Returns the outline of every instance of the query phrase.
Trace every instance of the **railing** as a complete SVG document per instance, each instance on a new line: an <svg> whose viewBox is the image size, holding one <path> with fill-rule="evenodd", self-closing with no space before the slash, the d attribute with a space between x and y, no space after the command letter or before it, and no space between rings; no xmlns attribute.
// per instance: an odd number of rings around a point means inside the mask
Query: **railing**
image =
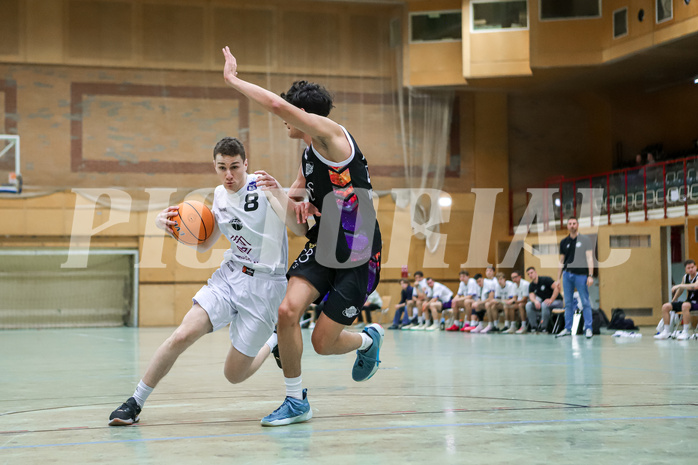
<svg viewBox="0 0 698 465"><path fill-rule="evenodd" d="M560 228L564 227L564 221L571 216L579 217L581 223L588 223L592 225L624 223L698 214L698 155L694 156L651 164L636 168L627 168L589 176L569 179L561 177L548 180L545 184L546 198L551 200L555 206L551 209L545 208L546 216L542 221L543 229L555 228L558 222ZM518 225L528 204L529 196L526 190L510 191L510 233ZM584 204L589 206L589 211L581 211L582 197L580 189L603 189L603 199L594 199ZM547 217L550 209L553 213L553 218Z"/></svg>

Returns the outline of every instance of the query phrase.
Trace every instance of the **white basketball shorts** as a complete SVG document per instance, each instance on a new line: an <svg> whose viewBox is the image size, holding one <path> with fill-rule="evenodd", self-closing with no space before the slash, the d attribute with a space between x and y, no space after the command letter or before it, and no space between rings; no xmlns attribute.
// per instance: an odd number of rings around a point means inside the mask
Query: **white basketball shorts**
<svg viewBox="0 0 698 465"><path fill-rule="evenodd" d="M205 286L200 289L192 299L194 303L198 303L207 313L215 331L230 323L230 337L233 347L246 356L255 357L274 331L278 318L278 309L286 292L287 282L285 275L274 275L257 272L252 276L242 272L241 265L226 261L219 269L215 271Z"/></svg>

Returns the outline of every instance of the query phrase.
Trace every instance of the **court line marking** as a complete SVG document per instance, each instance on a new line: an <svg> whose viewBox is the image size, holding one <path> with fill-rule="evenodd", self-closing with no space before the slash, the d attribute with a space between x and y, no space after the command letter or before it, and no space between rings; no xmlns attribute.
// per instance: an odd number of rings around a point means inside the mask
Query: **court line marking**
<svg viewBox="0 0 698 465"><path fill-rule="evenodd" d="M412 429L441 428L448 427L471 427L542 424L565 423L584 423L618 421L682 420L693 419L698 419L698 416L662 416L658 417L629 417L607 418L535 420L519 420L488 422L454 423L427 425L386 426L380 427L349 428L314 430L307 430L289 429L279 432L273 432L237 433L216 435L179 436L156 438L145 438L103 441L93 441L56 444L44 444L13 446L0 446L0 450L27 449L50 447L81 446L89 445L110 444L140 443L182 440L228 438L259 436L286 436L303 434L312 436L313 434L336 433L366 431L390 431Z"/></svg>
<svg viewBox="0 0 698 465"><path fill-rule="evenodd" d="M348 413L333 415L313 416L317 419L334 419L349 416L372 417L403 415L429 415L455 413L519 412L526 411L537 411L595 409L623 409L665 407L684 407L698 406L696 403L680 404L628 404L612 405L608 404L590 405L581 405L549 402L553 405L537 407L495 407L487 409L481 408L448 408L440 410L432 410L418 411L414 410L377 412L378 413ZM144 428L195 425L238 424L252 422L259 422L259 417L253 418L242 418L226 420L210 421L200 419L174 422L152 423L139 423L130 427ZM0 431L0 436L6 435L30 433L49 433L67 430L98 430L115 428L108 426L75 426L58 428L25 430L12 430ZM546 403L545 401L531 401L535 402Z"/></svg>

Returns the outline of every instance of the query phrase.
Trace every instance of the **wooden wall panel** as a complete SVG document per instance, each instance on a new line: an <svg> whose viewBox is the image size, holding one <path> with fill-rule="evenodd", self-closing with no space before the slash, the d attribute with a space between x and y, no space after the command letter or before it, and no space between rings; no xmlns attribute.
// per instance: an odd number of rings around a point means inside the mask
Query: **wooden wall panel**
<svg viewBox="0 0 698 465"><path fill-rule="evenodd" d="M20 13L20 0L3 0L0 4L0 55L17 56L20 54L20 26L21 22Z"/></svg>
<svg viewBox="0 0 698 465"><path fill-rule="evenodd" d="M280 63L283 67L307 73L314 73L342 67L340 40L340 17L336 14L291 11L282 11L281 16Z"/></svg>
<svg viewBox="0 0 698 465"><path fill-rule="evenodd" d="M192 65L205 63L206 55L202 52L206 49L204 37L204 8L199 6L172 4L143 4L143 58L147 61L180 65L185 63Z"/></svg>
<svg viewBox="0 0 698 465"><path fill-rule="evenodd" d="M70 58L83 59L91 59L98 62L102 62L106 60L127 60L133 57L133 37L134 33L133 20L133 7L130 3L116 2L97 2L84 0L74 1L67 2L68 18L67 54Z"/></svg>
<svg viewBox="0 0 698 465"><path fill-rule="evenodd" d="M612 169L613 153L613 142L611 130L611 103L603 97L587 93L571 94L545 94L512 94L509 99L510 175L512 189L518 189L539 186L548 178L561 175L572 177L594 174ZM623 125L628 122L619 120Z"/></svg>
<svg viewBox="0 0 698 465"><path fill-rule="evenodd" d="M356 15L349 17L349 26L351 31L350 52L350 66L358 71L367 72L370 74L384 74L394 66L390 59L389 52L389 23L379 17L364 15L357 16ZM367 53L370 49L371 53Z"/></svg>
<svg viewBox="0 0 698 465"><path fill-rule="evenodd" d="M46 63L61 63L65 60L64 51L64 9L62 1L26 0L26 58L27 62Z"/></svg>
<svg viewBox="0 0 698 465"><path fill-rule="evenodd" d="M275 53L275 21L273 9L251 9L218 7L213 9L213 39L217 50L227 44L241 67L259 67L265 69L274 65Z"/></svg>
<svg viewBox="0 0 698 465"><path fill-rule="evenodd" d="M618 249L610 249L609 240L610 235L650 235L652 248L631 248L628 261L618 266L602 267L598 270L600 303L609 316L612 308L652 308L652 316L643 317L631 316L637 325L655 325L661 316L661 306L663 302L663 284L662 271L666 266L666 261L662 254L660 226L636 225L615 225L598 228L598 253L600 262L606 261L611 250L618 252ZM635 272L642 269L641 273Z"/></svg>

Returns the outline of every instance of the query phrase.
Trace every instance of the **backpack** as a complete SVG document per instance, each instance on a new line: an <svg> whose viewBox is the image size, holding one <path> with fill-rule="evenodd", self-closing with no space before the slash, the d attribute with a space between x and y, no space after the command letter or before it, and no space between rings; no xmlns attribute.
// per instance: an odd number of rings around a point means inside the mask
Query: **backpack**
<svg viewBox="0 0 698 465"><path fill-rule="evenodd" d="M639 328L635 325L633 320L626 318L625 312L621 309L612 309L612 315L610 321L608 325L608 329L623 330L638 330Z"/></svg>
<svg viewBox="0 0 698 465"><path fill-rule="evenodd" d="M608 326L608 321L605 315L601 309L592 309L592 332L595 336L600 334L600 328L603 326ZM583 314L577 331L578 336L584 334L584 327L585 327Z"/></svg>

